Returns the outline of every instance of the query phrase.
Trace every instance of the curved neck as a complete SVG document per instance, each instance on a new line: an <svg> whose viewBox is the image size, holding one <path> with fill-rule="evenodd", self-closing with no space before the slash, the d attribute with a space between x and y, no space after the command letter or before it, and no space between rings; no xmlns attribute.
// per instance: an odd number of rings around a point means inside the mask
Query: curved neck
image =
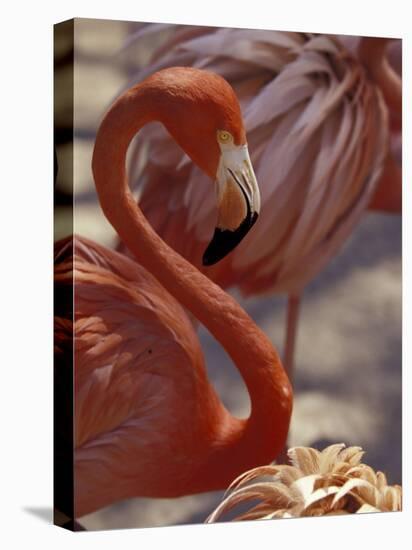
<svg viewBox="0 0 412 550"><path fill-rule="evenodd" d="M386 56L386 49L389 39L380 38L365 37L361 39L358 50L359 58L366 68L370 77L380 88L387 104L389 108L396 116L401 117L402 109L402 85L401 80L397 73L391 66Z"/></svg>
<svg viewBox="0 0 412 550"><path fill-rule="evenodd" d="M103 211L123 241L143 266L154 275L163 286L209 330L225 349L238 368L247 387L251 401L251 415L245 423L233 418L232 428L222 425L221 444L216 446L222 450L225 446L225 437L232 441L231 449L224 449L227 460L238 460L240 447L262 453L263 461L272 460L282 448L286 440L292 407L292 394L290 385L277 354L267 337L232 298L167 245L153 230L141 211L131 193L127 181L125 163L128 146L135 133L146 123L156 120L162 122L162 109L167 109L167 92L162 96L161 90L155 93L143 83L135 87L118 99L103 119L96 138L92 164L96 188ZM261 449L256 450L256 437L261 441ZM234 433L233 425L239 433ZM244 468L247 464L238 465Z"/></svg>
<svg viewBox="0 0 412 550"><path fill-rule="evenodd" d="M368 210L390 213L402 213L402 172L399 164L394 158L392 152L389 152L385 161L382 173L377 184L376 189L368 206Z"/></svg>

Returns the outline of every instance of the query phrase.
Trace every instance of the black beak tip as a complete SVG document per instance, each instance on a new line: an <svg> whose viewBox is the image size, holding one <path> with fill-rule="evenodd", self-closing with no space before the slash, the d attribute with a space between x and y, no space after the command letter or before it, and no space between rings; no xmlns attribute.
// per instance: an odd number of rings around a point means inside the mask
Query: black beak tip
<svg viewBox="0 0 412 550"><path fill-rule="evenodd" d="M215 264L222 259L238 245L249 231L256 221L258 216L256 212L251 216L246 218L242 223L235 231L223 230L219 228L216 228L212 239L204 253L202 260L202 264L205 266L210 266Z"/></svg>
<svg viewBox="0 0 412 550"><path fill-rule="evenodd" d="M202 265L205 266L210 266L216 263L216 262L220 260L215 258L210 249L211 248L210 243L204 253L202 259ZM213 241L215 237L213 237L212 243Z"/></svg>

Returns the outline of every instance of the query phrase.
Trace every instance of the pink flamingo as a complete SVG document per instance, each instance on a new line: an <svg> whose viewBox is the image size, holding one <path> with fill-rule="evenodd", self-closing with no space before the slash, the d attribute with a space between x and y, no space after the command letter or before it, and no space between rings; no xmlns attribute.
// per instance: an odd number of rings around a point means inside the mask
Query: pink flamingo
<svg viewBox="0 0 412 550"><path fill-rule="evenodd" d="M57 346L62 355L75 334L75 516L81 516L116 501L134 496L171 497L225 488L235 476L250 467L266 463L276 457L286 441L292 406L292 394L289 382L276 352L267 337L231 297L172 249L154 232L137 205L127 183L125 160L129 143L139 129L152 120L160 121L200 168L218 182L219 225L208 251L215 258L234 244L224 232L229 231L239 238L238 229L259 210L259 194L248 155L240 108L233 90L220 76L195 69L174 68L161 71L129 90L118 99L104 117L96 137L92 166L97 192L104 213L139 263L83 238L75 238L74 263L75 305L74 328L68 318L57 318ZM199 343L184 308L204 324L230 355L242 375L251 399L251 413L248 419L235 418L226 410L208 380ZM56 259L56 286L64 290L73 285L73 260L67 242L59 243Z"/></svg>
<svg viewBox="0 0 412 550"><path fill-rule="evenodd" d="M230 255L213 267L202 266L202 252L216 218L216 207L210 195L206 179L197 168L186 161L184 153L160 126L147 127L136 142L131 161L131 173L141 188L139 203L151 224L167 243L224 288L238 287L243 295L275 293L287 293L289 297L284 363L291 377L300 300L303 289L341 248L368 206L389 211L399 211L401 203L401 181L399 167L388 150L388 115L381 91L395 110L400 106L400 80L385 61L384 48L372 38L361 41L361 63L333 37L271 31L199 27L183 27L176 30L154 54L151 63L132 78L138 80L160 68L178 64L201 67L222 74L234 87L245 114L245 124L262 195L262 208L259 224ZM173 27L169 25L144 26L132 40ZM165 178L172 183L164 186Z"/></svg>

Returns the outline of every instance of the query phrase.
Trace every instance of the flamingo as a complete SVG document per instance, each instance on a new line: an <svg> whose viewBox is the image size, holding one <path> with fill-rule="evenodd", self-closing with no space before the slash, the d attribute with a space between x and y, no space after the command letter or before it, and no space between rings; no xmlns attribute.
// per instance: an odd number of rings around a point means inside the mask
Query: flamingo
<svg viewBox="0 0 412 550"><path fill-rule="evenodd" d="M218 226L204 256L208 262L216 261L230 250L251 226L259 210L259 192L248 154L240 107L231 86L221 77L199 69L171 68L156 73L122 95L107 112L97 132L92 162L95 184L103 212L135 257L136 261L81 237L75 237L73 253L67 240L58 244L56 254L56 288L63 292L72 287L74 268L75 308L73 327L69 315L56 319L57 346L62 357L75 336L75 516L79 517L117 501L135 496L172 497L225 488L234 477L246 469L274 459L286 442L292 407L292 393L289 381L276 351L269 340L235 300L167 245L153 230L136 203L127 183L125 160L129 142L144 125L153 120L160 121L196 164L216 181L219 207ZM202 352L186 310L202 323L221 344L239 369L250 395L251 413L248 419L234 418L222 404L207 377Z"/></svg>
<svg viewBox="0 0 412 550"><path fill-rule="evenodd" d="M244 296L277 293L288 293L287 323L284 350L284 364L291 378L301 295L305 287L342 247L367 208L399 212L401 203L401 184L400 169L388 150L388 112L384 99L395 109L399 109L401 93L399 78L384 61L384 42L365 38L361 43L360 61L348 52L337 38L299 33L238 29L198 27L177 27L163 45L154 52L151 63L132 77L133 82L158 69L177 64L206 68L224 76L234 88L245 113L245 123L253 161L261 187L263 205L259 224L230 255L213 267L203 266L202 252L216 217L216 208L208 193L207 181L198 168L188 163L183 153L160 126L147 127L135 143L130 168L134 182L140 189L139 205L152 225L165 241L223 288L237 287ZM171 29L173 25L147 25L129 40L129 44L149 34ZM173 184L168 187L162 183L166 176Z"/></svg>

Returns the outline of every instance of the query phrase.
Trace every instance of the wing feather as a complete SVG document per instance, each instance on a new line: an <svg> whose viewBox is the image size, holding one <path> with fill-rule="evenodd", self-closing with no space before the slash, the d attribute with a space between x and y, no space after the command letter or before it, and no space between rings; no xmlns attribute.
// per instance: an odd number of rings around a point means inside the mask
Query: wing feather
<svg viewBox="0 0 412 550"><path fill-rule="evenodd" d="M72 327L74 332L75 369L75 417L76 446L81 447L93 444L101 437L140 416L148 401L152 405L153 400L166 406L169 400L174 398L176 391L188 385L188 395L194 390L194 372L201 379L205 377L203 355L191 322L183 309L169 293L145 270L132 260L83 238L75 237L74 256L57 254L58 262L56 273L62 292L66 283L71 288L73 279L72 265L74 260L74 323ZM66 332L66 338L73 342L71 331ZM63 317L59 322L59 326L65 326ZM71 322L69 312L66 324ZM166 378L172 385L165 384Z"/></svg>

